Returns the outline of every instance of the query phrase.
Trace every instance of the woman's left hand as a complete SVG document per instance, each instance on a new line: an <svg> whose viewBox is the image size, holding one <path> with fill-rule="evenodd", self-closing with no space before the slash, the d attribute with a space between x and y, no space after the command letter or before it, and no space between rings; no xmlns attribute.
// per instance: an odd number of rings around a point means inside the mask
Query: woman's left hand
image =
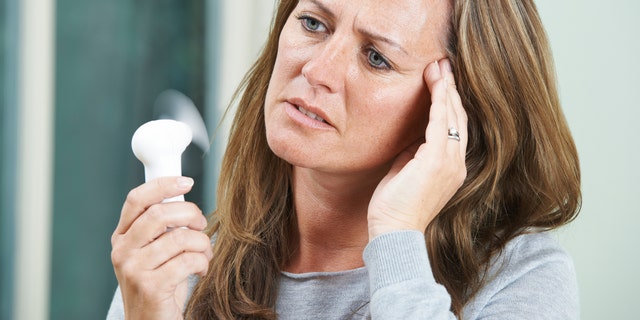
<svg viewBox="0 0 640 320"><path fill-rule="evenodd" d="M467 117L455 86L455 82L449 60L445 59L427 65L424 74L424 79L431 94L431 105L429 113L429 120L425 133L425 140L417 142L399 154L388 173L378 185L369 204L368 217L369 240L381 234L398 230L417 230L424 232L428 225L444 207L462 185L466 176L465 158L467 141ZM451 127L459 132L459 141L449 135Z"/></svg>

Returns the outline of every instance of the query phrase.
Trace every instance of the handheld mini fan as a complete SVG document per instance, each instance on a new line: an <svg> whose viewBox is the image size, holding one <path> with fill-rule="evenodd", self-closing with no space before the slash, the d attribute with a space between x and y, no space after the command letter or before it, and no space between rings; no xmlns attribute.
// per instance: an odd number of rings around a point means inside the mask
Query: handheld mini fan
<svg viewBox="0 0 640 320"><path fill-rule="evenodd" d="M189 126L183 122L167 119L148 121L138 128L135 132L132 138L131 145L134 155L143 163L145 172L145 180L148 182L159 177L170 176L182 176L181 156L187 146L191 143L192 137L192 132ZM172 198L166 199L162 202L180 201L184 201L183 195Z"/></svg>

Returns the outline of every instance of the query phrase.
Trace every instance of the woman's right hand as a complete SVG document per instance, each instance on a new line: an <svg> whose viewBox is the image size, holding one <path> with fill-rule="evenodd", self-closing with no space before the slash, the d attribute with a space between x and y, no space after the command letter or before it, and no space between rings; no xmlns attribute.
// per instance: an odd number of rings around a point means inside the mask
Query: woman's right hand
<svg viewBox="0 0 640 320"><path fill-rule="evenodd" d="M191 190L193 179L184 177L163 177L144 184L130 191L123 206L119 223L111 238L112 246L111 257L122 295L127 319L181 319L187 296L187 280L190 274L206 275L212 254L212 250L209 237L201 231L206 228L207 222L200 209L191 202L177 202L161 203L165 199L184 194Z"/></svg>

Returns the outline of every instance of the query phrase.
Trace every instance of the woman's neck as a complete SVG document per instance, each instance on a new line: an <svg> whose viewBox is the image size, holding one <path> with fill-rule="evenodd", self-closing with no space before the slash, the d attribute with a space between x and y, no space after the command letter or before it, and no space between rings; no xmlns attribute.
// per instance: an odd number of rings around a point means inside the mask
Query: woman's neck
<svg viewBox="0 0 640 320"><path fill-rule="evenodd" d="M293 172L293 191L297 222L297 228L292 236L295 250L291 260L285 268L286 271L297 273L314 272L328 272L354 269L363 266L362 253L368 241L367 210L370 199L377 185L382 177L372 173L355 176L333 175L302 168L294 167Z"/></svg>

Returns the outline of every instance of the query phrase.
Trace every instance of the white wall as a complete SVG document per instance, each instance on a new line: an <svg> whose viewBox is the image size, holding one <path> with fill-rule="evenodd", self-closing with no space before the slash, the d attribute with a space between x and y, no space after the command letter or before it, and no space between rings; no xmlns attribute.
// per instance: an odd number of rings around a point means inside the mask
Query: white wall
<svg viewBox="0 0 640 320"><path fill-rule="evenodd" d="M640 143L638 139L637 121L640 117L640 39L640 29L640 2L629 0L600 1L592 0L538 0L537 4L552 43L559 81L561 96L566 116L575 138L581 160L583 195L583 209L577 220L559 233L560 240L574 257L581 291L582 319L637 319L637 304L639 296L640 232L640 210L636 204L640 197L640 171L637 166L640 161Z"/></svg>
<svg viewBox="0 0 640 320"><path fill-rule="evenodd" d="M217 106L219 114L224 112L235 90L247 71L255 61L267 38L274 9L274 0L244 0L242 1L222 1L221 6L222 14L221 39L222 43L221 50L221 62L220 69L222 75L219 80L219 94ZM227 127L220 129L221 134L227 134L233 115L233 111L225 120ZM222 147L221 143L215 147ZM222 154L223 149L217 153ZM223 141L227 140L226 135Z"/></svg>
<svg viewBox="0 0 640 320"><path fill-rule="evenodd" d="M207 121L207 126L210 134L214 134L213 151L205 161L205 170L207 177L205 188L205 194L215 194L216 191L222 156L226 147L230 126L235 112L230 111L218 129L215 130L237 87L245 74L255 61L267 38L271 20L275 7L275 0L246 0L236 1L226 0L220 2L216 7L209 1L208 22L208 51L207 56L209 67L214 67L207 71L212 72L217 69L220 73L216 75L210 75L208 81L215 83L216 99L208 103L207 107L210 117ZM205 204L204 212L211 212L215 207L215 203L209 198ZM217 45L216 41L220 41L219 47L215 53L213 46ZM210 20L218 17L222 20L218 23ZM219 26L220 30L212 30Z"/></svg>
<svg viewBox="0 0 640 320"><path fill-rule="evenodd" d="M52 209L53 128L54 60L54 36L55 2L51 0L42 1L24 0L19 2L19 32L18 95L17 99L19 131L18 135L16 211L16 255L15 264L14 315L15 319L47 319L49 312L50 249Z"/></svg>
<svg viewBox="0 0 640 320"><path fill-rule="evenodd" d="M640 231L640 211L634 202L640 200L640 188L634 184L640 180L640 170L633 165L640 162L640 144L635 123L640 119L640 44L640 2L629 0L602 1L598 0L536 0L539 10L551 40L557 67L562 102L580 154L583 182L583 210L576 221L558 232L559 239L574 257L581 291L582 319L636 319L635 304L640 296L636 291L640 286L640 248ZM234 36L226 40L227 55L224 61L229 67L223 74L240 77L248 67L256 51L262 43L270 12L271 0L258 13L254 9L249 16L264 16L268 19L254 20L250 27L254 34L245 38L249 43L238 43L239 37ZM221 103L227 101L232 89L227 86L222 91ZM235 78L222 85L235 86L240 78ZM243 16L238 11L228 17ZM246 27L247 19L239 19ZM228 21L231 28L233 21Z"/></svg>

